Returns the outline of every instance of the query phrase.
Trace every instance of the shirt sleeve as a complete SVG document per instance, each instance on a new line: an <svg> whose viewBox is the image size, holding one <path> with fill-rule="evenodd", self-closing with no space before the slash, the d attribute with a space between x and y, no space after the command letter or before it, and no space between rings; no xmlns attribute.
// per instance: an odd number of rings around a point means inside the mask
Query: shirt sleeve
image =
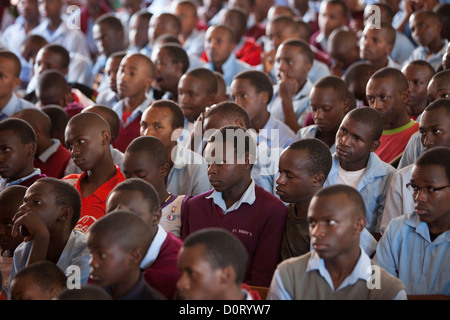
<svg viewBox="0 0 450 320"><path fill-rule="evenodd" d="M293 300L291 296L289 294L284 287L283 283L279 274L278 268L275 272L270 285L269 291L267 296L267 300Z"/></svg>

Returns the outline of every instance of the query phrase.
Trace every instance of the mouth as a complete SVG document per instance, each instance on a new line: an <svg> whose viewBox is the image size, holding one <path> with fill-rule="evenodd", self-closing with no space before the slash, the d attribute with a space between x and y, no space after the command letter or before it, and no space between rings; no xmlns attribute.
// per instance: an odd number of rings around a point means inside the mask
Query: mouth
<svg viewBox="0 0 450 320"><path fill-rule="evenodd" d="M318 251L322 251L328 248L328 245L324 243L313 243L313 245L312 245L314 249L314 250Z"/></svg>
<svg viewBox="0 0 450 320"><path fill-rule="evenodd" d="M339 157L347 157L352 156L350 155L352 154L338 146L336 146L336 152Z"/></svg>
<svg viewBox="0 0 450 320"><path fill-rule="evenodd" d="M421 217L425 216L429 214L429 210L425 207L421 206L416 206L415 209L416 213Z"/></svg>

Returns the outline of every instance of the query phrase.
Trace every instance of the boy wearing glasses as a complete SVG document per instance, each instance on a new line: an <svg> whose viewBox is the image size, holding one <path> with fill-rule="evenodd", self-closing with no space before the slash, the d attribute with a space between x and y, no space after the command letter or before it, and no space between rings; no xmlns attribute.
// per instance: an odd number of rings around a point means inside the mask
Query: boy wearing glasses
<svg viewBox="0 0 450 320"><path fill-rule="evenodd" d="M417 159L412 169L410 182L408 186L412 191L415 210L411 213L403 215L392 220L379 242L374 260L379 266L400 279L405 286L408 295L450 295L450 252L449 248L450 240L450 204L448 200L450 196L450 149L445 147L437 147L426 151Z"/></svg>

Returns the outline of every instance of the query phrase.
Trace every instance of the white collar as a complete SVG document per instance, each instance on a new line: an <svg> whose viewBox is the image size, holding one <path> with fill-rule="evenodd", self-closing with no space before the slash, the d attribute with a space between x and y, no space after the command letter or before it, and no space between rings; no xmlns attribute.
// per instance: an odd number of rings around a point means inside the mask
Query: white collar
<svg viewBox="0 0 450 320"><path fill-rule="evenodd" d="M243 203L247 203L251 205L253 204L256 199L255 190L255 183L253 179L250 181L252 181L248 188L246 190L238 201L234 203L228 210L222 196L222 192L218 192L215 190L208 196L204 197L207 199L213 199L213 202L222 209L223 213L225 214L232 211L237 210Z"/></svg>

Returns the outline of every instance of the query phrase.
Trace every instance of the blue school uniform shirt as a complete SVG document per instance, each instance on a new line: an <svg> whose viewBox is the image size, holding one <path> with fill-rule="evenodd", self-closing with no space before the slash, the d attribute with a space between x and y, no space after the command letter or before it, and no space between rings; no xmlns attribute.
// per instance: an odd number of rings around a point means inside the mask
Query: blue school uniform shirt
<svg viewBox="0 0 450 320"><path fill-rule="evenodd" d="M427 47L421 46L417 47L411 54L409 58L405 63L416 60L424 60L428 62L432 65L435 70L440 66L442 62L442 58L446 51L447 43L448 45L448 40L443 38L442 42L442 46L441 50L436 53L430 53L429 49Z"/></svg>
<svg viewBox="0 0 450 320"><path fill-rule="evenodd" d="M409 141L406 146L397 168L400 169L414 163L417 158L424 152L424 148L422 143L421 142L421 135L419 131L417 131L411 136Z"/></svg>
<svg viewBox="0 0 450 320"><path fill-rule="evenodd" d="M414 212L393 219L389 225L385 233L379 241L376 253L374 257L374 261L388 272L397 277L404 283L408 295L439 294L450 295L450 229L441 234L431 242L428 225L424 222L422 222L416 212Z"/></svg>
<svg viewBox="0 0 450 320"><path fill-rule="evenodd" d="M268 120L262 130L260 130L257 136L257 142L259 145L262 141L266 142L269 148L285 148L289 146L293 142L297 140L296 134L284 123L274 117L270 115Z"/></svg>
<svg viewBox="0 0 450 320"><path fill-rule="evenodd" d="M18 97L13 93L12 96L8 102L4 107L4 108L0 110L0 121L1 121L8 118L15 113L24 109L29 108L37 108L35 105L28 101Z"/></svg>
<svg viewBox="0 0 450 320"><path fill-rule="evenodd" d="M248 64L244 62L237 59L233 53L228 57L228 59L223 63L222 67L223 73L223 77L228 88L230 86L234 76L243 71L249 70L253 68ZM208 69L214 71L214 66L212 62L208 62L204 67Z"/></svg>
<svg viewBox="0 0 450 320"><path fill-rule="evenodd" d="M376 154L372 152L369 157L364 173L356 188L363 198L366 206L366 228L373 233L379 233L382 214L384 209L387 190L392 177L396 170L395 168L381 160ZM339 160L335 153L333 156L333 164L327 179L324 184L324 187L332 185L338 184L338 174Z"/></svg>
<svg viewBox="0 0 450 320"><path fill-rule="evenodd" d="M316 138L317 132L318 132L318 128L317 125L313 124L302 128L298 131L297 135L298 139L305 139L312 138ZM331 155L332 154L334 154L336 150L335 147L335 142L330 148Z"/></svg>

